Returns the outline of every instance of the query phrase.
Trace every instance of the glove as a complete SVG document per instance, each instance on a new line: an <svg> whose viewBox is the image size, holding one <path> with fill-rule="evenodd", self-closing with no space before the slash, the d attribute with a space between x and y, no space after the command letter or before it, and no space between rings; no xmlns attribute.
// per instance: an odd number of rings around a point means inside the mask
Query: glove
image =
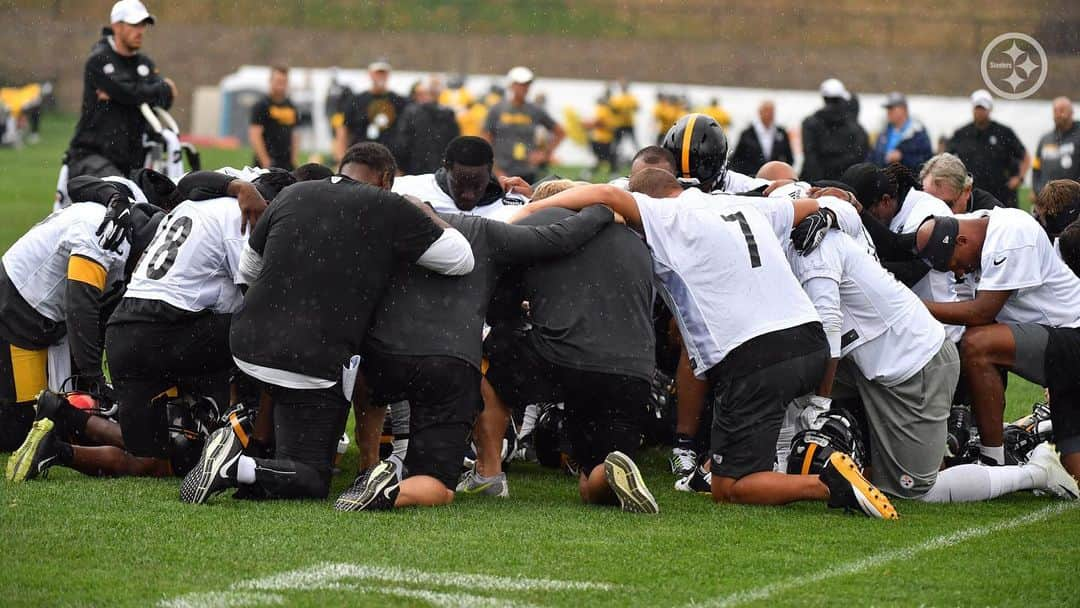
<svg viewBox="0 0 1080 608"><path fill-rule="evenodd" d="M831 398L812 394L795 399L795 403L801 410L795 423L795 431L799 432L804 430L817 429L821 427L819 419L831 409Z"/></svg>
<svg viewBox="0 0 1080 608"><path fill-rule="evenodd" d="M109 199L105 216L95 233L102 248L113 251L118 253L122 244L130 241L134 228L131 213L131 200L119 193L114 193Z"/></svg>
<svg viewBox="0 0 1080 608"><path fill-rule="evenodd" d="M795 249L802 255L806 255L812 252L820 243L828 231L837 225L836 215L830 209L820 209L802 220L791 232L791 239Z"/></svg>

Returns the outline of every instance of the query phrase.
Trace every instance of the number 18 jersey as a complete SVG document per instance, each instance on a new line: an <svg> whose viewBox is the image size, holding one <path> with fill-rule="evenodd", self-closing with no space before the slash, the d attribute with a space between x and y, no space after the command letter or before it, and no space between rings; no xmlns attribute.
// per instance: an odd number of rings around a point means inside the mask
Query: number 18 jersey
<svg viewBox="0 0 1080 608"><path fill-rule="evenodd" d="M161 301L188 312L210 311L223 314L239 310L243 297L239 287L239 263L245 238L240 232L241 212L235 199L226 197L200 201L186 201L177 206L160 224L154 238L144 252L129 283L125 297Z"/></svg>

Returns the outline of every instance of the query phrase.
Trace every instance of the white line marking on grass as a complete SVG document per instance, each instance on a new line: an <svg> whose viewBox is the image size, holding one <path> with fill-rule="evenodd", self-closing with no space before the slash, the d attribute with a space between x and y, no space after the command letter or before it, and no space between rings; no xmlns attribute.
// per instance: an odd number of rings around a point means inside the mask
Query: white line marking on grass
<svg viewBox="0 0 1080 608"><path fill-rule="evenodd" d="M985 526L978 526L939 536L919 544L896 550L883 552L807 575L801 575L757 588L732 594L698 603L693 601L689 606L715 608L725 608L765 599L775 594L796 588L800 588L832 578L860 573L890 562L903 561L925 552L953 546L966 541L1024 525L1040 522L1080 506L1080 501L1055 503L1026 515Z"/></svg>
<svg viewBox="0 0 1080 608"><path fill-rule="evenodd" d="M470 594L475 591L502 593L541 591L612 591L619 585L598 582L524 578L519 576L504 577L480 574L445 572L430 572L409 568L338 563L322 563L309 567L236 583L231 590L188 594L159 602L161 608L191 608L236 607L283 604L287 600L277 592L288 591L347 590L363 595L381 594L415 599L440 608L537 608L510 599ZM352 581L379 581L391 584L385 586L363 585ZM457 587L469 592L450 592L433 589L443 587Z"/></svg>
<svg viewBox="0 0 1080 608"><path fill-rule="evenodd" d="M524 591L543 590L558 591L571 590L575 591L610 590L616 586L605 583L493 576L489 575L446 572L430 572L409 568L373 566L343 563L323 563L308 568L300 569L240 583L236 587L240 589L267 590L314 589L327 588L328 584L346 579L377 580L432 586L446 586L495 591Z"/></svg>

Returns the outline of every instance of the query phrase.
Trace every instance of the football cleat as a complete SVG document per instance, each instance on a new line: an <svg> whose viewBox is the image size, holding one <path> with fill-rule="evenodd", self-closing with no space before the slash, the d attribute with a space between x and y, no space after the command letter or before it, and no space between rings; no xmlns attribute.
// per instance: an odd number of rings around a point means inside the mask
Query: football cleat
<svg viewBox="0 0 1080 608"><path fill-rule="evenodd" d="M1041 489L1049 492L1060 498L1074 500L1080 498L1080 490L1076 481L1061 464L1058 453L1053 445L1049 443L1042 443L1035 447L1030 453L1026 466L1033 466L1042 469L1046 474L1047 480L1045 486Z"/></svg>
<svg viewBox="0 0 1080 608"><path fill-rule="evenodd" d="M700 494L711 494L711 482L712 476L710 471L706 471L698 465L690 475L679 479L675 482L674 486L677 491L697 493Z"/></svg>
<svg viewBox="0 0 1080 608"><path fill-rule="evenodd" d="M196 504L204 504L209 497L237 485L236 476L237 462L242 454L243 445L231 427L226 426L214 431L207 440L198 462L186 475L181 485L180 492L180 501Z"/></svg>
<svg viewBox="0 0 1080 608"><path fill-rule="evenodd" d="M56 436L53 430L55 425L51 419L45 418L33 422L31 429L23 443L9 458L7 464L6 477L9 481L18 482L46 476L48 468L58 463L58 455L56 449Z"/></svg>
<svg viewBox="0 0 1080 608"><path fill-rule="evenodd" d="M886 519L899 519L897 512L885 495L862 476L854 460L848 455L835 450L830 456L828 464L820 474L820 479L828 487L830 494L828 506L832 508L842 508L849 512L857 511L871 517Z"/></svg>
<svg viewBox="0 0 1080 608"><path fill-rule="evenodd" d="M508 484L505 472L502 472L492 477L481 479L475 469L469 469L462 477L456 487L456 491L468 494L491 496L503 498L509 498Z"/></svg>
<svg viewBox="0 0 1080 608"><path fill-rule="evenodd" d="M625 454L618 451L613 451L605 458L604 465L605 477L608 485L616 495L623 511L638 513L659 514L659 508L655 499L646 486L639 470L635 463Z"/></svg>
<svg viewBox="0 0 1080 608"><path fill-rule="evenodd" d="M947 447L946 456L953 458L960 457L970 440L971 413L967 406L961 405L954 405L951 409L947 424Z"/></svg>
<svg viewBox="0 0 1080 608"><path fill-rule="evenodd" d="M39 420L47 418L56 421L57 415L61 408L69 405L68 399L65 395L46 389L37 395L35 407L36 411L35 420Z"/></svg>
<svg viewBox="0 0 1080 608"><path fill-rule="evenodd" d="M343 492L335 502L334 508L339 511L365 511L388 510L392 509L400 489L400 484L397 474L398 465L394 461L385 460L380 462L357 478L352 485Z"/></svg>
<svg viewBox="0 0 1080 608"><path fill-rule="evenodd" d="M697 467L698 455L694 450L685 448L673 447L669 461L672 473L680 479L690 476Z"/></svg>

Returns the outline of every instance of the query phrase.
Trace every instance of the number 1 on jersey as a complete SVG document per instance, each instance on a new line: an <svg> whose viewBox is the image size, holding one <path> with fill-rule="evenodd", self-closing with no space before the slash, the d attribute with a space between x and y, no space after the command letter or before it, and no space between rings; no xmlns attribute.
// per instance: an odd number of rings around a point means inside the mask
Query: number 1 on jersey
<svg viewBox="0 0 1080 608"><path fill-rule="evenodd" d="M733 214L720 216L726 221L733 222L738 222L741 229L748 248L748 252L752 268L760 267L761 263L758 249L755 238L749 225L743 213L739 211Z"/></svg>

